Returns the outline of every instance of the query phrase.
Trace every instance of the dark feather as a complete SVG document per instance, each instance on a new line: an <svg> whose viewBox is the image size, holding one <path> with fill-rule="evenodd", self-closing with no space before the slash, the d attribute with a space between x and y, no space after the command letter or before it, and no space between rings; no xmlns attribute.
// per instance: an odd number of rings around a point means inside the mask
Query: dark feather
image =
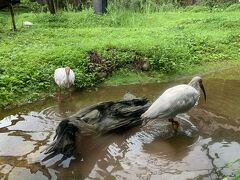
<svg viewBox="0 0 240 180"><path fill-rule="evenodd" d="M65 156L69 156L73 154L75 147L75 141L76 137L83 138L87 135L92 135L101 134L125 130L142 123L141 116L148 108L150 104L148 100L144 98L134 98L136 99L124 100L116 102L111 101L99 103L85 108L81 110L74 115L69 118L64 120L58 125L54 139L53 143L49 145L45 152L47 154L54 154L61 153L65 155Z"/></svg>

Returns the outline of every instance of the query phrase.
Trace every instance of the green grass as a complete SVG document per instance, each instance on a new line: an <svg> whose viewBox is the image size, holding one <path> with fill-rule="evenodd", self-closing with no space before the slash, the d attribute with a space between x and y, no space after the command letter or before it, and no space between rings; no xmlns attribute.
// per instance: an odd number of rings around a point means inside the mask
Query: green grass
<svg viewBox="0 0 240 180"><path fill-rule="evenodd" d="M115 72L113 72L112 76L111 74L111 78L109 78L104 81L104 85L109 85L114 86L126 84L130 84L143 83L157 81L166 77L164 76L166 75L155 72L151 73L134 71L127 69L121 69L119 70Z"/></svg>
<svg viewBox="0 0 240 180"><path fill-rule="evenodd" d="M142 13L136 13L128 11L111 11L103 16L94 15L92 10L85 10L81 12L61 12L54 17L46 13L17 13L16 18L18 32L13 32L10 30L11 26L11 20L9 14L5 12L0 13L0 107L5 107L9 105L18 104L52 94L56 88L53 79L53 73L55 68L63 66L69 66L76 72L76 83L75 88L82 88L96 85L105 80L110 84L132 83L134 82L151 81L172 75L194 72L207 64L238 63L239 59L240 37L240 12L236 10L238 6L226 11L195 10L198 8L187 10L182 9L168 12ZM34 25L29 28L22 27L21 24L24 20L32 21ZM148 62L150 66L148 71L141 72L141 65ZM123 68L130 69L127 74L125 70L117 71ZM100 77L98 73L105 73L104 77Z"/></svg>

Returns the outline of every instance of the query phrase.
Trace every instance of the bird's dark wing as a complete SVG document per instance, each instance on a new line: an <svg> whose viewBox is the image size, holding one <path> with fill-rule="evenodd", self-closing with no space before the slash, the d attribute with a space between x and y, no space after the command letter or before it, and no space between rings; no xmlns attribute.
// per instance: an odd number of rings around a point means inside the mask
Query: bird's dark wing
<svg viewBox="0 0 240 180"><path fill-rule="evenodd" d="M65 156L69 156L73 154L75 147L75 137L82 138L87 135L92 135L108 133L114 131L124 130L136 125L141 124L141 120L140 116L150 105L146 99L142 98L136 98L136 99L113 102L112 101L99 103L88 107L81 110L74 115L69 118L62 121L58 126L56 130L56 134L53 142L49 145L45 151L46 154L56 154L61 153L65 155Z"/></svg>

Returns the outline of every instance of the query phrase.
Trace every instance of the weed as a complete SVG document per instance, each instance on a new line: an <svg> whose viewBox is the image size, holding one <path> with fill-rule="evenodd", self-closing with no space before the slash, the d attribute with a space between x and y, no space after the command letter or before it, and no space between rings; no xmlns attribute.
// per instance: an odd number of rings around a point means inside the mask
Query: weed
<svg viewBox="0 0 240 180"><path fill-rule="evenodd" d="M210 11L206 10L182 9L171 11L150 13L148 9L142 9L143 13L115 9L110 7L109 12L102 16L95 16L92 9L83 10L82 12L61 12L54 16L47 13L20 13L16 15L16 19L18 30L17 32L10 31L11 25L11 20L8 12L1 12L0 20L2 29L0 29L0 107L5 107L11 104L18 104L24 101L29 100L36 99L42 96L52 94L56 88L53 78L53 73L55 69L59 67L69 66L76 72L76 79L75 88L82 88L96 85L111 76L116 77L122 77L124 82L130 75L134 81L134 74L138 77L143 74L142 70L146 62L148 66L146 74L153 72L166 75L180 73L195 67L203 66L205 63L212 62L235 61L239 60L239 36L240 20L239 11ZM22 21L26 19L33 22L32 28L25 28L21 26ZM126 68L129 73L125 73ZM115 75L116 70L119 74Z"/></svg>

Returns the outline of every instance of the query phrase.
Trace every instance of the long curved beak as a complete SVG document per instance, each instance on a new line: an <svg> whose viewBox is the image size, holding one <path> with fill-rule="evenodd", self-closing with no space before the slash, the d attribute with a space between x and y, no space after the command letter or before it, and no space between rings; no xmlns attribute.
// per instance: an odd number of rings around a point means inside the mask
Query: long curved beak
<svg viewBox="0 0 240 180"><path fill-rule="evenodd" d="M205 102L206 100L206 93L204 87L202 83L200 83L200 88L202 89L204 96Z"/></svg>

